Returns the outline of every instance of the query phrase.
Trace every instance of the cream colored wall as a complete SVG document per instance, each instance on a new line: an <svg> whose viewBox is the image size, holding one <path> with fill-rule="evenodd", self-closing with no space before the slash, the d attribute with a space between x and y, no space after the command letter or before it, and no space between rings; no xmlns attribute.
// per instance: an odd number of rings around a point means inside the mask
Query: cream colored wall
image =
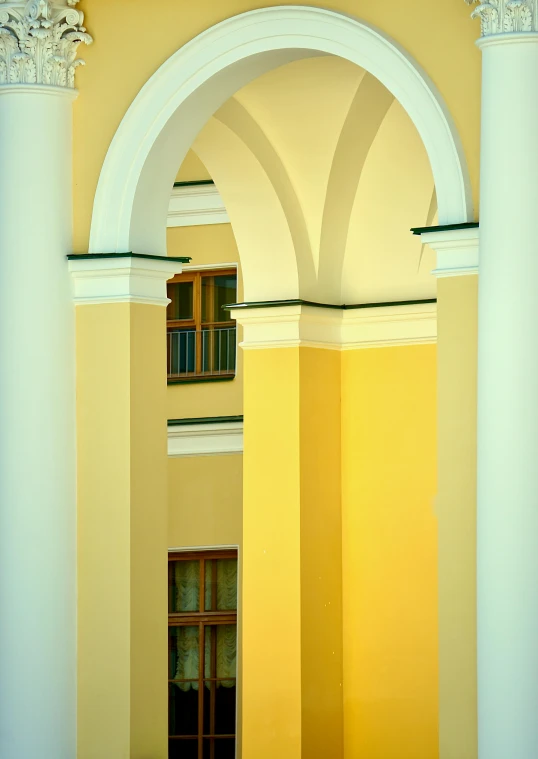
<svg viewBox="0 0 538 759"><path fill-rule="evenodd" d="M179 170L176 179L177 182L190 182L194 181L207 180L211 179L209 172L200 159L193 150L190 150L185 157Z"/></svg>
<svg viewBox="0 0 538 759"><path fill-rule="evenodd" d="M167 411L168 419L209 417L210 416L230 416L242 414L243 372L242 352L239 348L237 355L236 377L229 381L185 383L170 384L167 388ZM230 263L240 263L231 224L170 228L167 231L168 253L173 256L192 256L191 266L207 264ZM243 290L240 265L238 268L238 301L242 299ZM239 327L238 332L238 343L241 339L242 333ZM193 160L190 165L195 165L198 174L199 168Z"/></svg>
<svg viewBox="0 0 538 759"><path fill-rule="evenodd" d="M342 514L343 534L344 754L347 759L435 759L438 755L438 631L437 608L437 522L435 516L436 474L436 346L422 345L344 352L342 359Z"/></svg>

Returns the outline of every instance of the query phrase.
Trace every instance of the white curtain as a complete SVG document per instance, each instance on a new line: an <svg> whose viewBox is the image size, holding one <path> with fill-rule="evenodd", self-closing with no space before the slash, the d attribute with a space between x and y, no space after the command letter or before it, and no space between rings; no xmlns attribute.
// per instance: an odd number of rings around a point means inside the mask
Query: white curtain
<svg viewBox="0 0 538 759"><path fill-rule="evenodd" d="M236 678L237 640L237 632L236 625L216 625L205 629L205 668L204 677L224 678L217 683L217 687L234 687L235 681L229 678ZM199 664L199 626L186 626L175 628L177 650L176 654L175 679L190 679L194 682L175 683L183 692L191 689L198 690ZM178 611L199 611L199 565L198 561L188 562L179 562L175 565L176 601ZM237 609L237 560L217 560L216 608L221 611ZM215 590L210 581L212 575L210 563L206 562L205 608L212 609L212 594ZM216 636L216 672L211 674L210 668L211 664L212 636ZM211 687L208 682L205 687Z"/></svg>

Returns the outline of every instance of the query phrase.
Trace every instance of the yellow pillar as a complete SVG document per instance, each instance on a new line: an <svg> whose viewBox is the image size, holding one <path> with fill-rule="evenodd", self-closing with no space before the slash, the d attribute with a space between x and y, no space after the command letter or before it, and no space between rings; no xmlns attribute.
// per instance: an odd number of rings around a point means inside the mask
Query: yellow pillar
<svg viewBox="0 0 538 759"><path fill-rule="evenodd" d="M476 582L476 417L478 276L443 277L438 284L439 343L438 360L438 406L439 410L438 465L439 578L440 759L476 759L478 754L477 719Z"/></svg>
<svg viewBox="0 0 538 759"><path fill-rule="evenodd" d="M340 352L333 350L300 346L292 340L289 347L273 348L269 342L250 349L247 342L244 359L245 385L243 556L243 723L242 734L243 756L259 759L339 759L343 756L341 510L340 473ZM268 316L258 310L253 319L264 320ZM240 321L245 326L248 319L241 314Z"/></svg>
<svg viewBox="0 0 538 759"><path fill-rule="evenodd" d="M476 510L478 286L479 234L478 223L414 230L437 253L438 299L438 493L437 497L439 602L439 759L476 759L478 755L477 696Z"/></svg>
<svg viewBox="0 0 538 759"><path fill-rule="evenodd" d="M77 356L78 563L78 759L166 759L167 755L167 498L166 375L166 280L181 269L177 259L110 255L72 258L71 267L75 280Z"/></svg>

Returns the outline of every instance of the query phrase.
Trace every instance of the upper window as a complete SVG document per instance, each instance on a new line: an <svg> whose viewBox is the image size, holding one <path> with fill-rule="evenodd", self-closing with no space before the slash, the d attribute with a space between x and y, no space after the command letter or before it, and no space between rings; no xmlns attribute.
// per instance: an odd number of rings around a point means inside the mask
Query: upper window
<svg viewBox="0 0 538 759"><path fill-rule="evenodd" d="M237 617L237 551L225 551L177 553L169 555L169 650L169 759L234 759L236 739Z"/></svg>
<svg viewBox="0 0 538 759"><path fill-rule="evenodd" d="M236 327L229 310L224 310L222 306L237 301L237 274L235 269L182 273L168 282L168 297L171 301L167 309L167 370L169 379L182 380L211 377L234 377L236 360Z"/></svg>

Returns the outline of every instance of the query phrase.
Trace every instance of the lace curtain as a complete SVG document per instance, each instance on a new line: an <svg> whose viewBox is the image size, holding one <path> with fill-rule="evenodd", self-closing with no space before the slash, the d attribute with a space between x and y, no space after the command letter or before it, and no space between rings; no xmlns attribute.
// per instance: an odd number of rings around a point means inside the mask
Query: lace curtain
<svg viewBox="0 0 538 759"><path fill-rule="evenodd" d="M205 667L204 678L215 677L224 679L217 683L217 687L235 687L235 680L236 672L237 644L237 630L235 625L216 625L205 629ZM175 679L190 679L194 682L176 683L177 687L184 691L199 689L199 628L195 626L176 627L176 634L175 671ZM216 587L209 581L211 577L211 562L206 562L205 609L212 609L212 594L216 592L216 608L223 611L237 609L237 560L222 559L217 561L217 578ZM200 582L199 563L187 561L175 563L176 607L179 611L197 611L199 607ZM215 637L216 659L216 672L211 673L211 653L213 637Z"/></svg>

